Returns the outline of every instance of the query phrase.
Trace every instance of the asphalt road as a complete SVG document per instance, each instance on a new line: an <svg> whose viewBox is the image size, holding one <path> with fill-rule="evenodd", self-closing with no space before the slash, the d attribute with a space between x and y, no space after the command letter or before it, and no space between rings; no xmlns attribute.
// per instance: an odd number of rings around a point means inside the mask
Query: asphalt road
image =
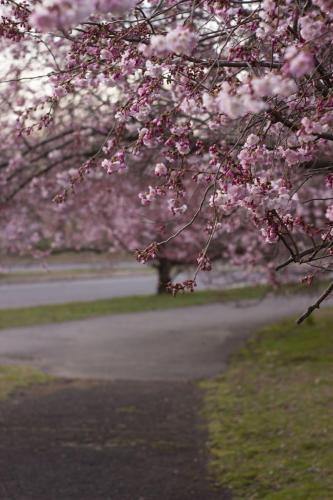
<svg viewBox="0 0 333 500"><path fill-rule="evenodd" d="M128 276L114 277L64 280L43 282L18 283L4 284L0 284L0 309L22 307L26 307L49 304L56 304L80 301L87 301L117 297L137 295L146 295L156 293L158 275L153 273L148 275L137 275L133 274ZM201 289L206 289L212 287L229 287L233 284L243 284L246 280L242 275L238 276L230 272L221 274L207 273L203 276L198 278L198 284ZM192 275L183 273L177 276L176 280L181 281L188 278Z"/></svg>
<svg viewBox="0 0 333 500"><path fill-rule="evenodd" d="M161 380L176 381L198 379L219 374L225 366L228 356L237 346L241 340L259 326L293 313L302 313L312 299L303 295L283 298L269 298L246 306L229 303L171 310L109 316L73 322L0 331L0 363L19 363L31 365L41 368L52 374L65 377L113 380Z"/></svg>
<svg viewBox="0 0 333 500"><path fill-rule="evenodd" d="M145 295L154 293L156 289L156 276L150 275L148 276L135 276L107 278L100 278L73 280L54 281L38 283L26 283L4 284L0 285L0 309L8 308L25 307L39 305L63 303L78 301L88 301L116 297L135 295Z"/></svg>

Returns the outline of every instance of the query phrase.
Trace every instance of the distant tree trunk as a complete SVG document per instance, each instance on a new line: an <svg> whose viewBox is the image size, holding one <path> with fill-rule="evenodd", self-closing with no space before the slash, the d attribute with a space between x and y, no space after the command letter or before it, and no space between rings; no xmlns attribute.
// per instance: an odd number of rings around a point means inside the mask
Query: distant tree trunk
<svg viewBox="0 0 333 500"><path fill-rule="evenodd" d="M166 287L166 286L171 280L171 268L172 268L171 264L167 259L163 258L160 258L157 266L158 274L158 284L157 293L160 294L165 293L167 292Z"/></svg>

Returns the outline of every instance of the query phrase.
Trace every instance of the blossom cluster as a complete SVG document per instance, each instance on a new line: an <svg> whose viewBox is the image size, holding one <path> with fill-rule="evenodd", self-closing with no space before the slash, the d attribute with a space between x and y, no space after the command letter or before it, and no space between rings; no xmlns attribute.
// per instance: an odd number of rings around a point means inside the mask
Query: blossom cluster
<svg viewBox="0 0 333 500"><path fill-rule="evenodd" d="M95 13L109 14L115 17L120 17L129 12L135 6L136 0L76 0L75 2L68 0L45 0L42 4L38 4L30 17L30 23L37 31L47 32L55 30L68 30L89 19L90 16Z"/></svg>
<svg viewBox="0 0 333 500"><path fill-rule="evenodd" d="M271 277L276 258L307 267L314 258L316 269L327 271L332 263L333 234L332 197L333 142L332 51L333 15L330 0L314 0L301 9L299 2L268 0L247 3L230 1L199 3L149 0L138 4L133 0L55 0L27 1L19 7L5 0L6 9L1 32L4 49L10 53L13 62L6 72L1 90L5 111L0 120L6 139L1 146L3 164L0 170L0 184L6 187L3 203L9 202L26 189L39 194L28 198L35 202L55 197L70 204L82 190L86 194L80 210L96 214L100 205L111 220L102 182L112 194L112 206L118 218L117 231L122 242L125 238L120 224L136 228L132 247L147 244L148 251L138 252L142 261L173 248L183 239L178 251L182 256L193 246L196 255L190 258L202 270L208 270L217 256L239 265L263 265ZM133 204L128 220L119 210ZM190 242L184 236L195 226ZM110 233L103 227L103 235Z"/></svg>

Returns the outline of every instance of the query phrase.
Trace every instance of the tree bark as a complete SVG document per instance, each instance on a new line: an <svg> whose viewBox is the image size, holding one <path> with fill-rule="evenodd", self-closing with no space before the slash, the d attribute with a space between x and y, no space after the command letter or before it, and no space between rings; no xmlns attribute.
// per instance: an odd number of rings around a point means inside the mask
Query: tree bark
<svg viewBox="0 0 333 500"><path fill-rule="evenodd" d="M171 268L172 268L171 264L167 259L163 258L160 258L157 266L158 274L158 285L157 292L158 294L167 293L166 285L171 281Z"/></svg>

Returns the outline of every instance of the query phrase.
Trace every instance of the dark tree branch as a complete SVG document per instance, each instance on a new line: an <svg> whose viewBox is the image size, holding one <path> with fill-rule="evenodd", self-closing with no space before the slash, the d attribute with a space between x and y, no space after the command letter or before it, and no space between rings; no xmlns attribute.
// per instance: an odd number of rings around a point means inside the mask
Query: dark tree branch
<svg viewBox="0 0 333 500"><path fill-rule="evenodd" d="M319 309L321 304L333 291L333 281L330 285L314 304L310 306L309 307L305 313L297 320L297 324L301 324L304 320L310 316L315 309Z"/></svg>
<svg viewBox="0 0 333 500"><path fill-rule="evenodd" d="M317 253L317 252L325 249L332 245L332 243L328 242L317 247L312 247L299 253L297 257L293 256L289 257L286 261L282 263L275 268L276 271L279 271L285 267L292 263L300 263L301 258L302 258L310 254Z"/></svg>

